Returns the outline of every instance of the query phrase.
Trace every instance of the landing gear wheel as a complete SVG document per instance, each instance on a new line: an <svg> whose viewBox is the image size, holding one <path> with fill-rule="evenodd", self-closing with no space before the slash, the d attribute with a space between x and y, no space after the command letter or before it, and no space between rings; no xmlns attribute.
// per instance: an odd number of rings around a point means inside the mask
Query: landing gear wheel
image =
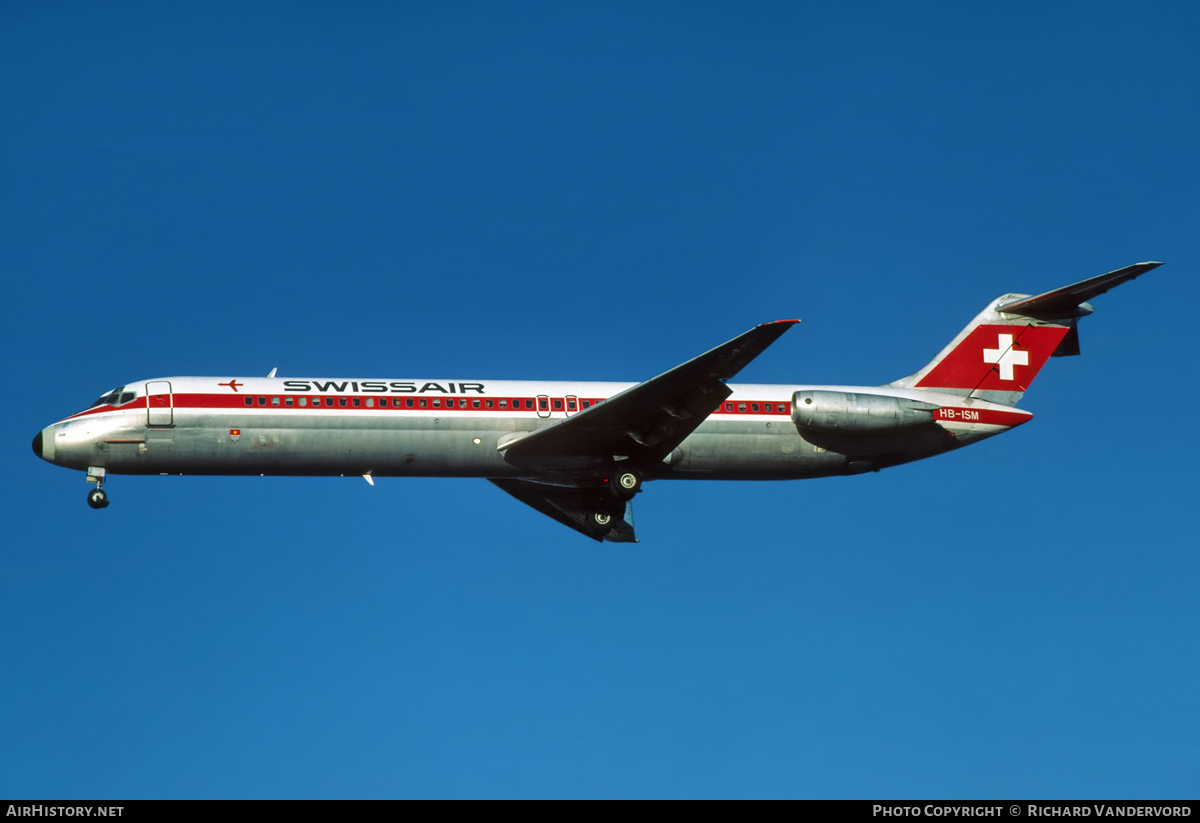
<svg viewBox="0 0 1200 823"><path fill-rule="evenodd" d="M614 526L616 518L609 511L603 510L598 510L589 514L586 519L588 525L591 531L598 537L602 537L610 532Z"/></svg>
<svg viewBox="0 0 1200 823"><path fill-rule="evenodd" d="M97 488L89 492L87 496L88 505L94 509L101 509L107 507L109 503L106 493L101 489Z"/></svg>
<svg viewBox="0 0 1200 823"><path fill-rule="evenodd" d="M613 492L621 501L627 501L633 498L640 491L641 477L636 471L625 470L617 473L611 478L610 485Z"/></svg>

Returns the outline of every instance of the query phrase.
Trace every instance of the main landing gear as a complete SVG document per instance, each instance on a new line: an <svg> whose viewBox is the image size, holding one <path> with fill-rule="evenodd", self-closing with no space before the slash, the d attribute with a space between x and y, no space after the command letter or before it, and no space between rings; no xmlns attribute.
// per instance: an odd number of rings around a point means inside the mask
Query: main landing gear
<svg viewBox="0 0 1200 823"><path fill-rule="evenodd" d="M88 492L87 499L88 505L94 509L101 509L105 508L110 504L107 495L102 487L105 475L105 468L89 467L87 478L87 482L92 482L96 483L96 488Z"/></svg>
<svg viewBox="0 0 1200 823"><path fill-rule="evenodd" d="M639 473L631 470L623 470L614 474L609 482L611 490L620 501L627 501L631 499L640 491L641 483L641 477Z"/></svg>
<svg viewBox="0 0 1200 823"><path fill-rule="evenodd" d="M598 501L596 506L586 517L587 526L598 538L608 534L625 516L627 503L641 490L642 478L639 472L632 470L622 470L613 474L608 481L608 494L602 494L602 500Z"/></svg>
<svg viewBox="0 0 1200 823"><path fill-rule="evenodd" d="M594 511L587 516L587 523L589 527L596 535L601 537L611 531L615 524L616 518L612 512L605 509Z"/></svg>

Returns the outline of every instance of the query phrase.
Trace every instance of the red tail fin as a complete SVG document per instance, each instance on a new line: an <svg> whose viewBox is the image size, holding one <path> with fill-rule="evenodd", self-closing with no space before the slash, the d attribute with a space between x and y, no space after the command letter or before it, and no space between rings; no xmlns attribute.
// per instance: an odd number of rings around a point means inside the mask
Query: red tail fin
<svg viewBox="0 0 1200 823"><path fill-rule="evenodd" d="M968 333L940 355L913 385L918 388L956 389L969 391L1025 392L1043 366L1069 331L1069 326L1041 324L1026 318L1013 318L1016 323L982 323L969 329Z"/></svg>
<svg viewBox="0 0 1200 823"><path fill-rule="evenodd" d="M1009 294L995 299L932 361L917 373L890 385L929 389L1012 405L1016 403L1051 356L1079 354L1076 326L1078 319L1094 311L1086 301L1161 265L1158 261L1133 265L1039 295Z"/></svg>

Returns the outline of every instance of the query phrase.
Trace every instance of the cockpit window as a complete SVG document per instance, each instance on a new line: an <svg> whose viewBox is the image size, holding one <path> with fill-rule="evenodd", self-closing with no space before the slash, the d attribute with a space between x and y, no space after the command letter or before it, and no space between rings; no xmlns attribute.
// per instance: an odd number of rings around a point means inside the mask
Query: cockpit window
<svg viewBox="0 0 1200 823"><path fill-rule="evenodd" d="M102 395L87 408L94 408L103 405L111 405L116 404L124 387L119 387L109 392Z"/></svg>
<svg viewBox="0 0 1200 823"><path fill-rule="evenodd" d="M133 401L137 396L136 391L125 391L125 387L119 387L109 392L102 395L86 408L90 409L105 405L120 406Z"/></svg>

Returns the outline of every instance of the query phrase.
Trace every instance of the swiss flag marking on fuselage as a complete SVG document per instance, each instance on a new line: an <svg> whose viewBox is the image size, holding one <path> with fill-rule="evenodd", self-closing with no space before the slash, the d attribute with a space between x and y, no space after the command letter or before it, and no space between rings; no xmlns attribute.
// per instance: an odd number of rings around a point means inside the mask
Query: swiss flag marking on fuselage
<svg viewBox="0 0 1200 823"><path fill-rule="evenodd" d="M1014 349L1013 344L1014 337L1010 334L998 334L998 349L983 349L984 363L993 364L999 366L1000 379L1010 381L1014 379L1014 365L1028 365L1029 357L1027 352Z"/></svg>
<svg viewBox="0 0 1200 823"><path fill-rule="evenodd" d="M1066 326L1050 325L980 324L974 328L936 363L915 385L919 388L952 388L1013 391L1025 391L1068 331Z"/></svg>

